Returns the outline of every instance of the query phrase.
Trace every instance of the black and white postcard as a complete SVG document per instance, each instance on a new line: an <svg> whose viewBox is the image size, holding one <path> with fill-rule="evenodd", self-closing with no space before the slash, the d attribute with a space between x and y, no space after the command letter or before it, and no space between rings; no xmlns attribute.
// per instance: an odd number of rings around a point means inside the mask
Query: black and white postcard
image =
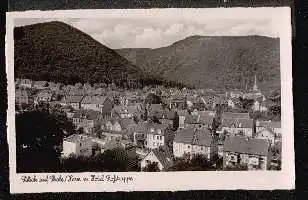
<svg viewBox="0 0 308 200"><path fill-rule="evenodd" d="M294 188L295 176L294 168L291 25L290 8L216 8L212 9L144 9L41 11L11 12L7 14L6 52L8 84L8 133L10 172L11 193L57 192L141 191L227 189L260 189L265 190Z"/></svg>

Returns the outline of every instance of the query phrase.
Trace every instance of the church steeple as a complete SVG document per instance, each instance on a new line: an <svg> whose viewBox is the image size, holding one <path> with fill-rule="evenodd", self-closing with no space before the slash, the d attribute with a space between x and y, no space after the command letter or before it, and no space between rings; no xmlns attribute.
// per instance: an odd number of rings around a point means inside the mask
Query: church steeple
<svg viewBox="0 0 308 200"><path fill-rule="evenodd" d="M257 81L257 76L255 75L254 83L253 90L256 91L258 90Z"/></svg>

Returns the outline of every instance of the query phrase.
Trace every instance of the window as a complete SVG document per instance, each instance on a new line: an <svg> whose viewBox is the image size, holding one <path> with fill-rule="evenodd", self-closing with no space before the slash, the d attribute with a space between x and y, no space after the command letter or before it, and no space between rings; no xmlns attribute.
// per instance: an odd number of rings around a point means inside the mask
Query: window
<svg viewBox="0 0 308 200"><path fill-rule="evenodd" d="M160 140L162 140L162 136L160 136Z"/></svg>
<svg viewBox="0 0 308 200"><path fill-rule="evenodd" d="M156 138L157 138L157 140L159 140L159 139L160 138L158 134Z"/></svg>
<svg viewBox="0 0 308 200"><path fill-rule="evenodd" d="M203 151L203 147L201 147L201 151Z"/></svg>
<svg viewBox="0 0 308 200"><path fill-rule="evenodd" d="M80 143L80 146L82 146L82 143Z"/></svg>
<svg viewBox="0 0 308 200"><path fill-rule="evenodd" d="M154 141L153 144L154 148L156 145L156 143Z"/></svg>
<svg viewBox="0 0 308 200"><path fill-rule="evenodd" d="M189 148L187 149L190 149L190 145L186 146Z"/></svg>

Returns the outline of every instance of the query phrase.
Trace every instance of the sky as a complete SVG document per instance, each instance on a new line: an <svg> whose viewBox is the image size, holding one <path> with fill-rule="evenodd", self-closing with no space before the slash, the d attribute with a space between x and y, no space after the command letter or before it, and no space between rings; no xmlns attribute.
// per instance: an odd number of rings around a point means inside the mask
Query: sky
<svg viewBox="0 0 308 200"><path fill-rule="evenodd" d="M123 48L157 48L170 45L177 41L193 35L210 36L234 36L259 35L273 37L279 37L279 21L277 21L277 17L258 15L254 17L241 16L237 17L224 17L222 14L210 15L205 16L197 12L194 13L180 12L156 14L148 13L141 13L141 15L131 12L119 14L112 14L115 12L96 17L78 17L45 18L18 18L14 20L15 26L20 26L51 21L61 21L70 25L88 34L96 40L109 47L114 49Z"/></svg>

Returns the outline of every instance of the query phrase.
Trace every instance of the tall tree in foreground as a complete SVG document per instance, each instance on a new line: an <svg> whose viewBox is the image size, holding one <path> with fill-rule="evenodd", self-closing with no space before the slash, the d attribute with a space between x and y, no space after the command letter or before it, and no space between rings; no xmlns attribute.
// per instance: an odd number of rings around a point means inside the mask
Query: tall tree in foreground
<svg viewBox="0 0 308 200"><path fill-rule="evenodd" d="M57 171L59 167L59 158L62 149L61 146L65 130L66 132L70 131L59 125L63 123L56 116L49 113L50 112L34 111L29 111L31 112L26 112L16 115L16 140L17 162L17 172L48 172Z"/></svg>

